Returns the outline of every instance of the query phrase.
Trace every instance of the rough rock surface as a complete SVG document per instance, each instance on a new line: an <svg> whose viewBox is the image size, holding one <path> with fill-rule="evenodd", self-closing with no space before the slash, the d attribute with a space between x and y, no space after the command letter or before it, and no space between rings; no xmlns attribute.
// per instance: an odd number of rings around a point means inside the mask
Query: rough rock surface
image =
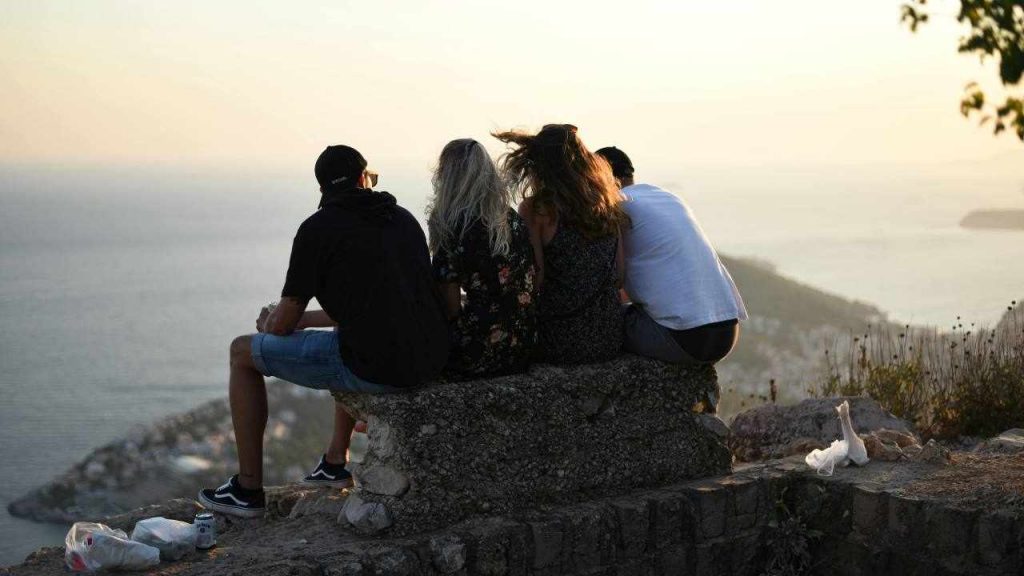
<svg viewBox="0 0 1024 576"><path fill-rule="evenodd" d="M728 472L732 460L724 439L729 429L714 416L693 411L707 408L707 399L717 393L714 368L683 368L628 355L607 363L572 367L536 366L527 374L425 387L408 393L388 395L335 394L335 398L368 423L368 446L363 461L352 469L357 485L343 515L364 534L389 529L391 534L407 534L446 526L475 515L523 515L532 510Z"/></svg>
<svg viewBox="0 0 1024 576"><path fill-rule="evenodd" d="M977 452L1014 453L1018 453L1024 451L1024 429L1016 428L1005 431L998 436L984 441L978 444L974 449Z"/></svg>
<svg viewBox="0 0 1024 576"><path fill-rule="evenodd" d="M796 573L877 576L917 574L971 576L1019 575L1024 568L1024 501L1021 497L1024 463L1014 456L998 454L958 455L951 465L941 467L919 462L871 462L867 466L842 468L829 478L816 475L798 458L737 467L734 474L686 482L547 509L524 521L498 517L476 518L435 532L398 538L387 537L363 538L333 518L345 490L286 486L268 492L268 513L264 519L240 520L217 515L218 547L208 552L192 551L179 561L162 563L146 573L165 576L259 575L264 576L441 576L556 576L634 575L655 576L747 576ZM22 564L0 572L14 576L66 576L61 547L39 549ZM179 503L149 508L148 514L187 519L188 509ZM811 530L822 534L810 540L803 573L795 563L794 548L806 542ZM133 513L107 523L130 530L128 522L144 514ZM796 533L790 519L800 521ZM767 566L784 567L769 573Z"/></svg>
<svg viewBox="0 0 1024 576"><path fill-rule="evenodd" d="M768 404L738 414L731 422L730 445L737 460L750 462L759 460L784 457L826 446L833 441L843 437L835 407L845 400L849 400L851 420L856 431L861 434L883 429L904 433L914 434L910 424L883 410L876 401L865 397L839 397L835 398L808 399L790 407Z"/></svg>

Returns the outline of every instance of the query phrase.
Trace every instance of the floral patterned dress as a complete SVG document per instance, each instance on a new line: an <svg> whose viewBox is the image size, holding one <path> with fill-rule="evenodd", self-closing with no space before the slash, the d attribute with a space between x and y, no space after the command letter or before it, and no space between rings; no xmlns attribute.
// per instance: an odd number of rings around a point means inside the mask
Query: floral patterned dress
<svg viewBox="0 0 1024 576"><path fill-rule="evenodd" d="M459 284L465 295L461 314L451 322L452 346L445 374L449 380L468 379L527 371L536 345L535 274L534 256L526 224L515 211L509 210L508 217L511 233L509 253L505 256L492 254L486 227L480 222L475 222L463 235L460 244L440 249L433 257L434 274L438 282Z"/></svg>
<svg viewBox="0 0 1024 576"><path fill-rule="evenodd" d="M538 298L539 360L556 364L576 364L606 361L619 354L623 340L624 314L618 297L616 260L619 238L615 235L589 240L574 226L568 222L560 224L553 238L544 248L545 279Z"/></svg>

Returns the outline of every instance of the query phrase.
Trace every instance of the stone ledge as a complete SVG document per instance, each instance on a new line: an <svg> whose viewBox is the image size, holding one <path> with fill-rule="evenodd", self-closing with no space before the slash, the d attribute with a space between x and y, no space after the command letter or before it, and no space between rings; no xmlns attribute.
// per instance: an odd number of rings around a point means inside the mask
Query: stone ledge
<svg viewBox="0 0 1024 576"><path fill-rule="evenodd" d="M684 368L626 354L608 363L569 367L537 366L526 374L483 380L428 386L402 394L384 395L335 394L335 398L368 424L369 441L365 459L353 469L357 485L343 515L363 533L409 534L444 527L476 515L524 517L524 512L729 472L732 459L724 440L729 429L716 417L699 412L717 400L717 379L712 367Z"/></svg>
<svg viewBox="0 0 1024 576"><path fill-rule="evenodd" d="M739 467L733 474L548 509L521 520L504 517L474 518L435 532L396 538L361 537L333 520L346 491L293 486L270 490L266 519L238 521L218 516L219 546L212 553L192 553L180 562L160 566L154 573L196 576L255 573L268 576L471 575L568 576L619 575L675 576L679 574L752 576L764 573L769 558L780 551L767 547L773 535L772 521L780 519L784 505L807 526L825 534L810 547L815 573L873 576L916 574L993 576L1024 571L1024 511L1010 507L995 510L963 506L955 500L917 497L905 493L906 486L940 472L943 467L920 463L872 463L864 468L845 468L828 478L815 475L797 458ZM44 548L8 572L16 576L46 576L64 574L61 548ZM150 508L168 517L189 514L186 504L171 501L165 509Z"/></svg>

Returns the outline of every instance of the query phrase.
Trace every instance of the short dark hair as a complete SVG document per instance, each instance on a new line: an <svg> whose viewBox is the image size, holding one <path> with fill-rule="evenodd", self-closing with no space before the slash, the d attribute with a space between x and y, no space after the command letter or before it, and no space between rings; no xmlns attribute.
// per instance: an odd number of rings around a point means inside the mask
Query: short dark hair
<svg viewBox="0 0 1024 576"><path fill-rule="evenodd" d="M621 150L613 146L598 149L595 153L603 157L611 166L614 176L620 179L633 176L634 172L634 167L629 157Z"/></svg>

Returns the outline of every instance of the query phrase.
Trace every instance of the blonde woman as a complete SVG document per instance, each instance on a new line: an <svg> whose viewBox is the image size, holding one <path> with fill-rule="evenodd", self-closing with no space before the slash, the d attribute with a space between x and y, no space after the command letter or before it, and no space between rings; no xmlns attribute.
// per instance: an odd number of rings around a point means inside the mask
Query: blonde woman
<svg viewBox="0 0 1024 576"><path fill-rule="evenodd" d="M444 299L451 326L451 351L445 371L448 379L464 379L521 372L528 368L536 340L535 315L535 261L527 227L517 212L510 207L511 196L489 155L480 143L470 138L449 142L442 151L433 180L434 195L428 210L429 239L434 273Z"/></svg>

